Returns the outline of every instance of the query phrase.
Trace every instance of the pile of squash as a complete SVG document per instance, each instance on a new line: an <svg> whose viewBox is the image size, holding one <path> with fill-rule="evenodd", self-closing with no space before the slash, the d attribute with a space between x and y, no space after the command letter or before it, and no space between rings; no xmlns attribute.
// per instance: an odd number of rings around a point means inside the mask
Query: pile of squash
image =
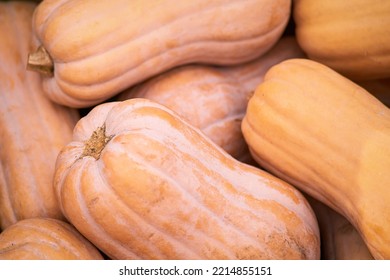
<svg viewBox="0 0 390 280"><path fill-rule="evenodd" d="M390 59L390 2L382 0L321 1L313 0L215 0L211 1L133 0L44 0L0 2L0 251L0 259L270 259L390 259Z"/></svg>

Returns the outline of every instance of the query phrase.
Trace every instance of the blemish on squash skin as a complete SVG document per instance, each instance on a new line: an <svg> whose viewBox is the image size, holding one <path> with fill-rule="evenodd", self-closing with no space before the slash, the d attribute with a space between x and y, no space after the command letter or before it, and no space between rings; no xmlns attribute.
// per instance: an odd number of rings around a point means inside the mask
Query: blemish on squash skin
<svg viewBox="0 0 390 280"><path fill-rule="evenodd" d="M295 237L288 233L284 234L274 233L267 236L265 241L267 245L267 247L270 252L277 252L281 259L291 260L298 259L306 259L311 255L307 251ZM269 258L268 256L265 258Z"/></svg>
<svg viewBox="0 0 390 280"><path fill-rule="evenodd" d="M247 94L246 99L248 103L249 101L252 97L254 95L255 91L251 91Z"/></svg>
<svg viewBox="0 0 390 280"><path fill-rule="evenodd" d="M245 247L235 254L236 259L240 260L257 259L262 259L262 253L259 249L252 246L245 246Z"/></svg>
<svg viewBox="0 0 390 280"><path fill-rule="evenodd" d="M165 44L167 49L172 49L177 47L178 46L178 42L175 40L170 40L165 43L167 44Z"/></svg>
<svg viewBox="0 0 390 280"><path fill-rule="evenodd" d="M97 197L93 198L88 204L88 207L92 207L93 206L99 201L99 197Z"/></svg>
<svg viewBox="0 0 390 280"><path fill-rule="evenodd" d="M21 243L16 243L18 244L12 243L8 246L0 249L0 255L9 253L10 252L15 251L21 248L28 246L32 244L32 242L25 242Z"/></svg>

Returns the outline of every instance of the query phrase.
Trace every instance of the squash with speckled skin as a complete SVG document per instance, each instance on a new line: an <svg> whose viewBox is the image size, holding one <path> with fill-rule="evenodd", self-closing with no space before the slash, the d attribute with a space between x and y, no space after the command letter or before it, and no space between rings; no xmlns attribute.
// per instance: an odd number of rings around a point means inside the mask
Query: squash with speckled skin
<svg viewBox="0 0 390 280"><path fill-rule="evenodd" d="M63 149L57 160L55 178L55 191L64 215L77 229L110 258L115 259L319 259L319 235L317 221L310 206L301 193L285 182L255 167L237 161L203 134L200 130L189 124L167 107L146 99L134 98L125 101L106 103L97 106L75 126L73 141Z"/></svg>

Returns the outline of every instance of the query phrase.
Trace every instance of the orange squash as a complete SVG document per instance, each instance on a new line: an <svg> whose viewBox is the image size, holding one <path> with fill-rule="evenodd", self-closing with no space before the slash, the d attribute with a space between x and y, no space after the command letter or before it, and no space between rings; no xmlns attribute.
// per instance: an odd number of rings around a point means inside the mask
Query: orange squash
<svg viewBox="0 0 390 280"><path fill-rule="evenodd" d="M371 253L376 259L390 259L390 148L390 110L366 90L322 64L306 59L290 59L274 66L267 73L263 82L249 101L247 111L242 123L243 134L254 158L262 167L295 186L333 209L347 218L361 234Z"/></svg>
<svg viewBox="0 0 390 280"><path fill-rule="evenodd" d="M283 37L268 53L250 62L233 67L217 67L206 65L188 65L175 68L127 90L119 96L117 100L125 100L131 98L146 98L161 104L171 109L193 125L201 129L203 133L232 156L241 161L249 163L253 163L246 144L241 132L241 122L246 110L247 102L257 86L262 80L265 73L271 66L289 58L304 56L293 37Z"/></svg>
<svg viewBox="0 0 390 280"><path fill-rule="evenodd" d="M317 221L309 205L301 193L288 184L257 168L237 161L203 134L166 107L146 99L134 98L125 101L106 103L97 106L78 122L74 131L74 139L59 155L56 166L55 181L55 190L64 215L80 232L112 259L319 259L319 237Z"/></svg>
<svg viewBox="0 0 390 280"><path fill-rule="evenodd" d="M390 1L376 0L322 1L314 0L294 0L293 16L296 27L296 34L298 42L309 58L324 64L353 80L365 80L390 78Z"/></svg>
<svg viewBox="0 0 390 280"><path fill-rule="evenodd" d="M49 97L56 102L73 107L86 107L97 104L142 81L173 67L193 62L199 62L226 65L241 63L254 59L269 50L281 36L289 19L291 0L251 0L247 1L233 0L208 1L204 0L192 1L155 0L151 1L137 0L133 1L123 0L87 0L69 1L42 1L36 10L34 21L34 31L41 43L41 47L29 57L29 68L41 71L47 75L42 82Z"/></svg>
<svg viewBox="0 0 390 280"><path fill-rule="evenodd" d="M36 217L42 217L63 218L53 192L52 183L56 158L61 148L71 139L73 128L78 119L78 113L74 110L62 107L50 101L43 91L39 74L25 71L25 62L28 52L36 48L32 41L31 25L33 12L37 4L22 1L0 2L0 36L1 40L0 49L0 129L0 228L5 228L21 219Z"/></svg>
<svg viewBox="0 0 390 280"><path fill-rule="evenodd" d="M31 218L19 221L9 227L0 234L0 260L101 260L103 258L99 251L71 225L65 222L59 220L48 218Z"/></svg>

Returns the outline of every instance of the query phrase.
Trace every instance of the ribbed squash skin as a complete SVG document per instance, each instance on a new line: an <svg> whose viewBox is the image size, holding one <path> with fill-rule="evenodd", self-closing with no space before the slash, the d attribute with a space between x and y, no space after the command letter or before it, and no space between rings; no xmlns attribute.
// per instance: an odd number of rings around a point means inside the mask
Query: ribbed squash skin
<svg viewBox="0 0 390 280"><path fill-rule="evenodd" d="M263 82L249 101L247 111L242 123L243 134L254 158L261 166L339 212L349 220L361 234L373 256L379 259L390 259L390 148L390 110L364 89L324 65L305 59L291 59L276 65L268 71Z"/></svg>
<svg viewBox="0 0 390 280"><path fill-rule="evenodd" d="M59 103L74 107L85 107L97 104L115 95L123 90L157 74L176 66L192 62L200 62L227 65L246 62L268 51L280 37L289 19L291 0L242 0L190 1L156 0L149 1L139 0L132 1L124 0L87 0L69 1L59 0L57 1L43 1L37 8L34 19L34 29L40 41L51 57L54 63L54 77L44 78L44 87L50 98Z"/></svg>
<svg viewBox="0 0 390 280"><path fill-rule="evenodd" d="M78 119L78 115L76 111L55 104L49 100L43 91L39 74L26 71L25 64L28 52L36 48L32 43L31 29L32 16L35 6L33 2L0 2L0 40L0 123L0 227L3 229L19 220L34 217L42 217L63 218L54 195L52 183L56 158L61 148L71 139L73 128Z"/></svg>
<svg viewBox="0 0 390 280"><path fill-rule="evenodd" d="M348 220L344 217L324 204L308 196L307 198L315 213L319 224L321 240L321 259L326 260L372 260L373 258L360 234Z"/></svg>
<svg viewBox="0 0 390 280"><path fill-rule="evenodd" d="M0 260L99 260L103 258L99 251L71 225L65 222L59 220L48 218L30 218L18 222L9 227L0 234Z"/></svg>
<svg viewBox="0 0 390 280"><path fill-rule="evenodd" d="M317 221L307 201L296 189L262 170L239 162L225 152L197 129L186 122L168 108L146 99L135 98L120 102L106 103L98 106L78 122L74 131L74 139L59 155L56 166L55 190L64 214L79 231L112 259L319 259L319 238Z"/></svg>
<svg viewBox="0 0 390 280"><path fill-rule="evenodd" d="M150 99L171 109L193 125L201 129L203 133L232 156L241 161L249 163L253 163L246 143L241 132L241 122L246 110L247 102L257 86L262 80L265 73L271 66L289 58L304 57L303 53L293 37L283 37L270 51L251 62L234 66L217 67L202 65L188 65L175 68L127 90L118 97L119 101L137 97Z"/></svg>
<svg viewBox="0 0 390 280"><path fill-rule="evenodd" d="M323 1L313 0L294 0L293 13L296 26L296 34L299 44L309 57L330 67L353 80L362 80L379 79L390 77L390 1L380 0Z"/></svg>

